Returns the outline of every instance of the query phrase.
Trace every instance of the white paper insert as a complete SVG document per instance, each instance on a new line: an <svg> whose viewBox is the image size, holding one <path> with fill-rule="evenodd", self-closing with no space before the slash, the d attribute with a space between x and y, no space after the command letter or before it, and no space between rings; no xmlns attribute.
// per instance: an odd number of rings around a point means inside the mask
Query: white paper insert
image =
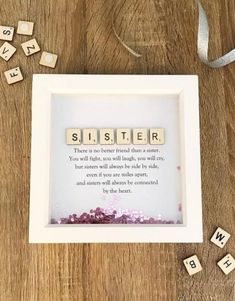
<svg viewBox="0 0 235 301"><path fill-rule="evenodd" d="M66 95L55 94L52 98L51 119L51 168L50 175L51 183L50 188L51 218L57 220L75 213L79 215L97 207L142 211L144 216L182 222L181 200L180 152L179 109L177 96L160 95ZM165 128L165 145L116 145L82 145L66 145L65 132L67 128L132 128Z"/></svg>

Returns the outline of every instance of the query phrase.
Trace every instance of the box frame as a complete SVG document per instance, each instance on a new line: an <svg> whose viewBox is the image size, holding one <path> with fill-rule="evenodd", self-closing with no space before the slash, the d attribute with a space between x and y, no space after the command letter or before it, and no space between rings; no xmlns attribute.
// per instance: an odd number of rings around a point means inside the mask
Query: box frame
<svg viewBox="0 0 235 301"><path fill-rule="evenodd" d="M198 77L194 75L178 75L174 76L168 75L53 75L37 74L33 76L32 122L31 167L29 238L29 243L74 243L97 242L203 242L202 221L201 186L200 153L199 110L198 83ZM51 148L50 144L51 106L52 94L70 94L143 94L178 95L180 107L181 157L181 166L183 190L183 216L184 224L156 225L62 225L48 223L50 205L49 201L50 181L50 166Z"/></svg>

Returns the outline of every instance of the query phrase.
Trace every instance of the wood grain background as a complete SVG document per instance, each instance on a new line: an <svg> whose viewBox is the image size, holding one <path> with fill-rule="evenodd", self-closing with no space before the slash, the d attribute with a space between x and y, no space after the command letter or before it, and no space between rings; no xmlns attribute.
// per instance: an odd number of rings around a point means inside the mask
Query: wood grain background
<svg viewBox="0 0 235 301"><path fill-rule="evenodd" d="M59 57L57 68L53 70L38 65L40 53L26 58L20 48L20 43L26 41L28 37L16 35L13 43L19 50L8 63L0 60L0 259L0 301L52 301L56 300L93 301L143 301L191 301L230 301L235 300L235 272L225 277L215 263L229 251L235 256L235 107L235 63L219 70L209 69L199 61L196 52L196 41L198 17L198 10L194 0L132 0L120 1L115 22L117 31L126 43L142 54L142 58L136 58L129 54L116 39L112 31L111 21L112 12L116 1L108 0L37 0L0 0L0 24L17 26L17 20L29 20L35 22L35 35L42 49L57 53ZM192 244L78 244L28 245L30 151L31 125L31 89L33 73L74 73L131 74L198 74L200 79L200 105L202 176L204 228L204 244ZM235 46L235 2L227 0L203 0L203 4L207 12L211 29L210 56L214 58L229 50ZM223 250L209 243L209 239L218 224L234 235ZM204 268L202 272L192 277L188 277L181 260L195 253L198 254ZM19 65L22 69L26 80L9 87L2 72Z"/></svg>

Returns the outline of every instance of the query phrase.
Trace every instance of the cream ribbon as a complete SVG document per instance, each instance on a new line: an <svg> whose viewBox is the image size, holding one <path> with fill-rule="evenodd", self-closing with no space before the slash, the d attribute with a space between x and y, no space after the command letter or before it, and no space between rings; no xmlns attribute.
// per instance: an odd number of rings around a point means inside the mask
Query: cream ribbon
<svg viewBox="0 0 235 301"><path fill-rule="evenodd" d="M210 61L208 57L209 37L209 29L207 17L205 11L202 6L200 2L200 0L196 0L198 4L199 8L199 22L198 29L197 48L197 52L200 59L200 60L208 66L212 68L219 68L227 65L235 61L235 49L232 50L226 54L219 58L212 61ZM142 55L136 52L123 41L118 34L115 28L115 18L117 11L118 5L116 4L113 15L112 20L112 25L113 31L118 40L128 51L130 53L136 57L141 57Z"/></svg>

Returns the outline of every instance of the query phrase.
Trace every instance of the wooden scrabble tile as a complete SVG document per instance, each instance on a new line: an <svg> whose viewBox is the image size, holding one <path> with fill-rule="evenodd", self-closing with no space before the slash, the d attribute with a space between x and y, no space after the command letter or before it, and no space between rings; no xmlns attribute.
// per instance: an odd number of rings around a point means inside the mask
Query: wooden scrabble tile
<svg viewBox="0 0 235 301"><path fill-rule="evenodd" d="M4 59L6 61L7 61L12 57L16 50L16 48L9 43L7 42L5 42L0 48L0 57Z"/></svg>
<svg viewBox="0 0 235 301"><path fill-rule="evenodd" d="M165 141L164 136L164 129L162 128L154 128L150 129L150 144L155 145L159 145L164 144Z"/></svg>
<svg viewBox="0 0 235 301"><path fill-rule="evenodd" d="M36 40L37 39L32 39L26 42L21 44L21 45L26 56L29 56L40 51L40 48Z"/></svg>
<svg viewBox="0 0 235 301"><path fill-rule="evenodd" d="M23 21L18 21L17 34L23 35L27 35L31 36L33 33L34 24L33 22Z"/></svg>
<svg viewBox="0 0 235 301"><path fill-rule="evenodd" d="M77 145L81 144L81 130L76 128L68 128L70 129L66 129L66 143L69 145Z"/></svg>
<svg viewBox="0 0 235 301"><path fill-rule="evenodd" d="M114 129L100 129L100 144L103 145L109 145L114 144Z"/></svg>
<svg viewBox="0 0 235 301"><path fill-rule="evenodd" d="M58 56L55 54L47 52L44 51L42 54L40 61L40 63L38 64L52 68L55 68Z"/></svg>
<svg viewBox="0 0 235 301"><path fill-rule="evenodd" d="M216 245L221 248L223 248L229 239L231 235L227 232L221 228L219 226L216 231L214 233L210 240L212 242Z"/></svg>
<svg viewBox="0 0 235 301"><path fill-rule="evenodd" d="M19 67L15 67L17 68L14 68L5 72L4 73L5 77L6 77L8 84L12 84L23 80L23 77L21 71Z"/></svg>
<svg viewBox="0 0 235 301"><path fill-rule="evenodd" d="M130 144L131 142L131 130L129 129L123 128L119 128L121 129L117 129L117 144L124 145Z"/></svg>
<svg viewBox="0 0 235 301"><path fill-rule="evenodd" d="M221 269L224 273L225 274L227 275L235 269L235 260L232 256L231 254L227 254L226 256L222 258L218 263L217 261L217 264Z"/></svg>
<svg viewBox="0 0 235 301"><path fill-rule="evenodd" d="M11 41L13 40L14 32L14 27L4 26L0 26L0 40Z"/></svg>
<svg viewBox="0 0 235 301"><path fill-rule="evenodd" d="M83 144L88 145L93 145L97 144L98 141L97 136L97 129L83 129Z"/></svg>
<svg viewBox="0 0 235 301"><path fill-rule="evenodd" d="M148 136L147 129L143 129L145 128L141 129L133 129L133 144L140 145L147 144Z"/></svg>
<svg viewBox="0 0 235 301"><path fill-rule="evenodd" d="M195 274L201 271L202 271L202 267L198 258L197 255L194 255L184 260L183 261L184 264L186 268L188 273L190 276Z"/></svg>

